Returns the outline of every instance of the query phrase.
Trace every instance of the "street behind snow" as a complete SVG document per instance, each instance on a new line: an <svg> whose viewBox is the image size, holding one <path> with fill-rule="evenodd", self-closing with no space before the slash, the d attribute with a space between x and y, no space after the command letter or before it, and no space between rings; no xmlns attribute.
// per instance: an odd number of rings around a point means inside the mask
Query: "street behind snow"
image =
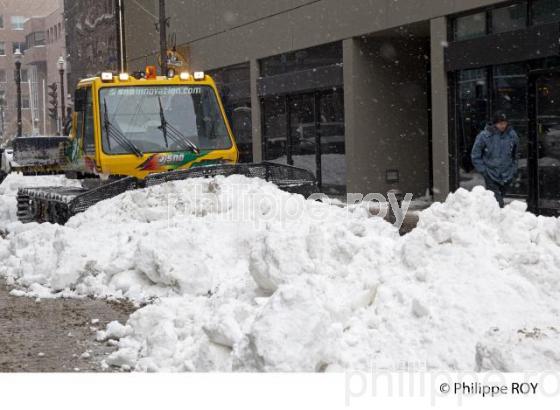
<svg viewBox="0 0 560 410"><path fill-rule="evenodd" d="M0 372L73 372L77 371L96 372L104 370L115 370L114 368L102 369L100 363L115 347L95 341L96 329L105 327L112 320L126 321L129 314L135 309L127 302L110 302L88 298L80 299L53 299L41 300L10 295L11 288L0 280Z"/></svg>

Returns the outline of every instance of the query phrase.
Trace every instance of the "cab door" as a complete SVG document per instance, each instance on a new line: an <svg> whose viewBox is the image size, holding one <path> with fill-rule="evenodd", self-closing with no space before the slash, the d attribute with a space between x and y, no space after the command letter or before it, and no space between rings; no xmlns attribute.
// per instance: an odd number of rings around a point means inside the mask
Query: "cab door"
<svg viewBox="0 0 560 410"><path fill-rule="evenodd" d="M75 118L72 142L66 154L69 164L69 170L82 174L95 173L95 168L96 156L94 132L94 110L91 85L77 89L75 95Z"/></svg>

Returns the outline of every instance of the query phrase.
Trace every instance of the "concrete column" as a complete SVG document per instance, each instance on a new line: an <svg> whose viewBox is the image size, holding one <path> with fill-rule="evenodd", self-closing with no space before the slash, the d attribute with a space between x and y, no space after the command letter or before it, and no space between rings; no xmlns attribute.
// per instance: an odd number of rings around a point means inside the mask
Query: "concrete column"
<svg viewBox="0 0 560 410"><path fill-rule="evenodd" d="M362 167L360 162L355 160L358 155L358 126L359 118L358 107L361 96L359 96L360 85L358 83L363 74L360 70L364 66L359 62L360 54L360 48L357 40L353 38L343 40L343 62L345 125L345 155L347 174L346 172L347 193L354 193L361 192L363 187L363 179L367 178L366 169Z"/></svg>
<svg viewBox="0 0 560 410"><path fill-rule="evenodd" d="M262 134L261 107L259 95L258 96L257 82L260 75L259 65L257 60L250 60L250 77L251 99L252 134L253 148L253 162L257 163L262 161Z"/></svg>
<svg viewBox="0 0 560 410"><path fill-rule="evenodd" d="M432 111L432 147L433 169L433 184L434 200L443 202L450 191L450 167L449 148L448 97L448 78L445 69L445 64L444 55L448 37L447 32L447 21L445 17L442 17L431 20L430 24L431 38L431 57Z"/></svg>
<svg viewBox="0 0 560 410"><path fill-rule="evenodd" d="M392 189L398 189L416 196L424 194L429 186L429 161L427 89L427 65L426 56L428 45L428 38L413 41L399 37L388 38L370 37L345 40L343 46L345 101L347 181L348 193L386 193Z"/></svg>

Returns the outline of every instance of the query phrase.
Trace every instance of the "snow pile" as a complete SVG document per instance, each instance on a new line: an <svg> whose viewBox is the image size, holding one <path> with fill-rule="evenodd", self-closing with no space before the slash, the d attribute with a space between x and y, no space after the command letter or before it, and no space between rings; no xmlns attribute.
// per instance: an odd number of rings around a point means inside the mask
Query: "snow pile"
<svg viewBox="0 0 560 410"><path fill-rule="evenodd" d="M66 179L63 175L51 176L24 176L19 173L10 173L0 185L0 230L7 230L10 224L17 221L17 201L16 199L18 188L23 187L37 187L60 186L80 186L78 181Z"/></svg>
<svg viewBox="0 0 560 410"><path fill-rule="evenodd" d="M259 255L252 252L267 235L267 230L291 232L292 243L277 244L291 255L283 262L297 264L297 247L319 248L323 231L325 239L340 232L340 237L328 243L326 249L333 248L333 254L326 261L317 253L314 263L318 265L329 261L332 275L336 274L339 254L346 252L346 259L351 258L352 246L346 239L353 230L364 235L361 246L364 254L370 254L373 247L381 255L383 246L390 250L392 245L383 243L383 236L396 239L398 235L392 227L382 221L354 215L349 217L345 210L305 200L301 197L280 191L273 185L257 179L251 180L238 176L211 180L192 180L169 183L144 190L130 191L118 197L105 201L74 217L65 226L32 224L15 226L7 240L0 242L0 255L4 260L2 274L20 285L37 290L64 291L82 295L126 297L140 302L155 297L179 295L205 295L229 291L239 296L246 294L252 295L258 287L250 273L250 265L256 276L268 275ZM276 280L271 273L267 280Z"/></svg>
<svg viewBox="0 0 560 410"><path fill-rule="evenodd" d="M492 327L512 333L522 328L545 327L558 323L560 304L559 300L560 226L558 219L537 217L525 211L526 204L516 202L501 211L491 193L476 187L471 193L461 189L449 197L445 203L434 205L420 214L420 222L416 230L402 239L398 258L392 266L388 266L383 285L379 287L374 307L375 311L364 311L357 322L356 333L369 335L372 349L378 349L370 356L377 365L386 360L393 364L402 361L424 361L429 369L471 370L475 368L475 346L483 335ZM377 323L373 329L367 329L365 324L373 318ZM357 354L361 354L365 349L359 348ZM559 364L549 363L555 369Z"/></svg>
<svg viewBox="0 0 560 410"><path fill-rule="evenodd" d="M391 225L379 218L371 218L365 207L349 210L310 201L278 190L274 185L255 179L236 177L180 181L127 193L97 205L70 220L66 226L36 225L17 226L5 240L0 239L1 273L33 295L91 295L153 302L134 313L125 326L114 323L97 335L100 340L119 338L119 350L108 358L108 364L144 371L328 371L390 367L407 362L425 362L428 369L466 370L496 366L493 352L506 352L508 371L542 367L549 357L560 357L560 346L541 338L525 338L519 348L507 345L510 336L488 340L490 330L509 336L523 329L548 329L558 324L560 304L560 227L558 219L537 217L526 212L524 204L514 203L501 211L490 193L479 187L470 192L461 190L421 213L418 229L402 239ZM560 369L559 361L548 360L549 369Z"/></svg>
<svg viewBox="0 0 560 410"><path fill-rule="evenodd" d="M521 369L528 371L542 372L560 368L560 356L558 346L560 342L560 331L552 327L545 329L534 329L530 330L522 329L512 333L502 332L498 329L493 329L476 345L476 371L481 372L491 371L512 372Z"/></svg>

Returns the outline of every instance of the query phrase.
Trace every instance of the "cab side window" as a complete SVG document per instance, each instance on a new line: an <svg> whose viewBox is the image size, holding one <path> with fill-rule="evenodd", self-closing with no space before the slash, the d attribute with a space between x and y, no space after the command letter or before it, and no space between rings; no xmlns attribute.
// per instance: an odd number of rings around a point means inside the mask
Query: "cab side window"
<svg viewBox="0 0 560 410"><path fill-rule="evenodd" d="M85 119L84 130L84 140L83 142L84 152L90 154L95 154L94 124L93 101L91 88L88 88L87 91L85 112L84 115Z"/></svg>
<svg viewBox="0 0 560 410"><path fill-rule="evenodd" d="M82 146L83 138L83 134L84 116L85 112L76 111L76 131L75 133L76 137L80 144L80 146Z"/></svg>

